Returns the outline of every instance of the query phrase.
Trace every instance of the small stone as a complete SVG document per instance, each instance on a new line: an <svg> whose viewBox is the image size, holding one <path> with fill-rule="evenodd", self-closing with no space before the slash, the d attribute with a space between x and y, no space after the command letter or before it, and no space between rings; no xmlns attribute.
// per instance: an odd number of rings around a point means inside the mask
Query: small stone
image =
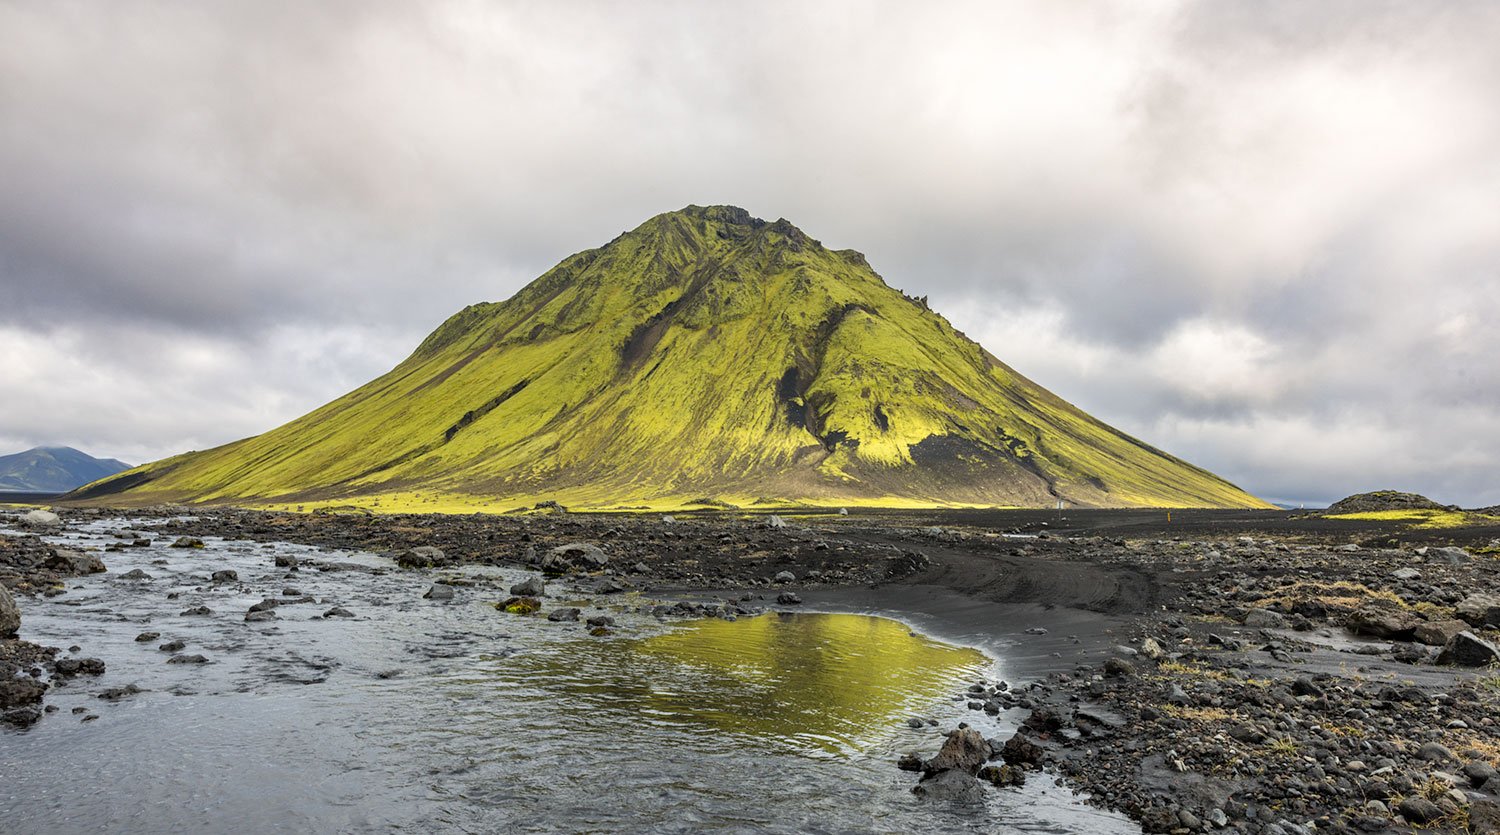
<svg viewBox="0 0 1500 835"><path fill-rule="evenodd" d="M1455 761L1456 758L1452 750L1438 742L1426 742L1419 747L1417 754L1420 759L1431 762L1442 762Z"/></svg>
<svg viewBox="0 0 1500 835"><path fill-rule="evenodd" d="M1267 609L1252 609L1245 616L1243 623L1246 627L1255 628L1285 628L1287 624L1285 617L1278 613Z"/></svg>
<svg viewBox="0 0 1500 835"><path fill-rule="evenodd" d="M208 662L207 658L201 654L187 655L178 654L169 658L167 663L172 664L203 664Z"/></svg>
<svg viewBox="0 0 1500 835"><path fill-rule="evenodd" d="M1433 823L1445 815L1437 804L1420 796L1405 797L1398 805L1397 810L1402 817L1409 822L1419 824Z"/></svg>
<svg viewBox="0 0 1500 835"><path fill-rule="evenodd" d="M1124 677L1133 676L1136 671L1134 666L1129 662L1120 658L1110 658L1105 662L1104 667L1105 675L1112 677Z"/></svg>

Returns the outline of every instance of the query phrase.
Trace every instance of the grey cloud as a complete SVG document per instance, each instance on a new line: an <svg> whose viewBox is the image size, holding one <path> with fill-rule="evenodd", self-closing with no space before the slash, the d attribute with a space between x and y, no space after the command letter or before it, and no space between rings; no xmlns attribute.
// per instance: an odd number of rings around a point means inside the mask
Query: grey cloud
<svg viewBox="0 0 1500 835"><path fill-rule="evenodd" d="M716 4L222 3L0 3L0 341L0 389L26 394L0 404L0 442L13 446L56 440L137 459L230 440L292 418L389 367L447 314L471 302L504 298L570 252L602 243L653 214L691 203L734 202L766 217L786 216L832 246L861 248L891 284L924 296L1004 359L1109 421L1268 496L1325 499L1379 484L1429 488L1448 501L1500 502L1492 474L1500 432L1484 418L1496 408L1498 337L1484 324L1500 318L1500 115L1490 103L1500 83L1500 12L1490 3L954 3Z"/></svg>

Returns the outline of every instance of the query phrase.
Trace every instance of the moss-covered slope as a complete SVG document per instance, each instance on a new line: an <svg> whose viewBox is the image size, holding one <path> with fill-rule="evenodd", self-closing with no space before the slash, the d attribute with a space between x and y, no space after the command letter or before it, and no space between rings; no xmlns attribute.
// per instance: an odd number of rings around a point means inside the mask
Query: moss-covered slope
<svg viewBox="0 0 1500 835"><path fill-rule="evenodd" d="M1049 505L1061 498L1082 505L1265 506L1260 501L1210 473L1166 455L1095 420L1005 366L918 301L889 288L857 252L829 250L785 221L766 223L732 207L690 208L657 216L603 247L571 256L505 302L473 305L447 320L392 372L301 418L257 437L149 464L86 488L80 496L109 503L212 502L295 504L350 503L439 508L508 505L548 499L589 507L676 506L704 496L740 504L767 498L819 503Z"/></svg>

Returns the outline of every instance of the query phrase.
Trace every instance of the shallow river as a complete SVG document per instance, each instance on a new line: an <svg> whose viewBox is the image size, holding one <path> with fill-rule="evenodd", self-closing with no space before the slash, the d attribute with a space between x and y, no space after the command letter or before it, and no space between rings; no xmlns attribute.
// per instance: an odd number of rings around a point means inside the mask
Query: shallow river
<svg viewBox="0 0 1500 835"><path fill-rule="evenodd" d="M156 545L103 554L110 572L70 581L67 593L49 600L23 600L22 637L104 659L109 671L100 678L80 677L47 697L61 709L27 731L0 730L0 820L15 833L131 832L236 833L269 832L1139 832L1127 822L1081 805L1049 780L1034 777L1025 790L990 790L984 809L957 807L912 796L913 777L892 765L907 750L931 756L957 721L972 722L988 736L1009 736L1014 718L971 712L952 698L976 677L1001 678L1004 661L916 634L896 617L819 613L668 623L630 612L637 598L576 599L586 614L608 614L618 621L614 635L592 638L583 625L498 613L491 604L525 573L474 566L441 575L473 581L446 604L421 598L432 576L395 570L384 556L208 539L205 550L169 549L170 536L157 536ZM290 588L320 602L279 607L275 622L244 623L249 606ZM51 538L78 547L107 545L116 519ZM276 568L277 553L348 566L341 572ZM158 646L174 639L207 664L170 664ZM128 683L144 691L112 702L96 694ZM226 568L239 572L237 583L210 584L208 574ZM565 586L551 585L548 608L570 600ZM937 727L909 728L912 715L937 719ZM355 617L320 617L337 604ZM155 641L135 641L143 630L161 633ZM135 567L151 579L123 579ZM184 614L203 605L212 615Z"/></svg>

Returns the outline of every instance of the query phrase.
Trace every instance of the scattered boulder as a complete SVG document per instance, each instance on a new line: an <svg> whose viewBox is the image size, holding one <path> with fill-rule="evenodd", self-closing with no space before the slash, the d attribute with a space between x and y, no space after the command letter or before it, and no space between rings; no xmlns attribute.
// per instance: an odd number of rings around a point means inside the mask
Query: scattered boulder
<svg viewBox="0 0 1500 835"><path fill-rule="evenodd" d="M978 731L968 726L961 726L949 734L939 753L926 763L925 769L929 774L954 768L973 775L991 756L993 752L990 745Z"/></svg>
<svg viewBox="0 0 1500 835"><path fill-rule="evenodd" d="M433 584L422 597L425 599L440 601L451 601L455 595L455 591L451 586L444 584Z"/></svg>
<svg viewBox="0 0 1500 835"><path fill-rule="evenodd" d="M529 597L514 596L497 605L497 609L512 614L529 615L541 610L541 602L535 598Z"/></svg>
<svg viewBox="0 0 1500 835"><path fill-rule="evenodd" d="M399 567L407 569L414 569L427 568L447 563L447 558L445 552L435 546L417 546L400 552L393 557Z"/></svg>
<svg viewBox="0 0 1500 835"><path fill-rule="evenodd" d="M1029 765L1040 766L1044 760L1045 750L1019 732L1006 741L1001 751L1001 755L1006 763L1014 765Z"/></svg>
<svg viewBox="0 0 1500 835"><path fill-rule="evenodd" d="M789 583L797 581L796 575L792 572L787 570L783 570L774 575L773 580L777 583Z"/></svg>
<svg viewBox="0 0 1500 835"><path fill-rule="evenodd" d="M149 581L153 579L149 574L138 568L129 571L120 576L120 579L130 581Z"/></svg>
<svg viewBox="0 0 1500 835"><path fill-rule="evenodd" d="M160 637L160 633L148 631L137 634L134 641L144 643L156 640Z"/></svg>
<svg viewBox="0 0 1500 835"><path fill-rule="evenodd" d="M1023 786L1026 781L1025 771L1021 768L1007 764L1003 764L998 766L990 765L980 769L977 776L998 787L1017 786Z"/></svg>
<svg viewBox="0 0 1500 835"><path fill-rule="evenodd" d="M341 606L336 606L326 611L323 615L324 618L332 618L336 617L347 618L351 618L356 617L354 613L346 608Z"/></svg>
<svg viewBox="0 0 1500 835"><path fill-rule="evenodd" d="M238 582L238 576L236 571L229 569L215 571L211 576L211 582L217 584Z"/></svg>
<svg viewBox="0 0 1500 835"><path fill-rule="evenodd" d="M55 548L49 558L43 561L41 567L61 574L73 576L107 572L106 566L97 555L63 548Z"/></svg>
<svg viewBox="0 0 1500 835"><path fill-rule="evenodd" d="M1411 640L1418 625L1422 624L1422 619L1413 612L1403 609L1394 602L1383 599L1372 599L1367 601L1351 614L1346 622L1346 627L1354 633L1383 639L1404 640Z"/></svg>
<svg viewBox="0 0 1500 835"><path fill-rule="evenodd" d="M167 663L172 664L203 664L208 663L208 659L204 656L200 654L187 655L183 654L175 655L168 659Z"/></svg>
<svg viewBox="0 0 1500 835"><path fill-rule="evenodd" d="M33 679L17 677L19 678L0 678L0 721L19 727L29 726L41 718L42 712L39 706L47 689L46 685Z"/></svg>
<svg viewBox="0 0 1500 835"><path fill-rule="evenodd" d="M1414 637L1417 642L1430 646L1445 646L1455 635L1468 629L1470 625L1460 620L1449 620L1445 621L1431 621L1419 624L1414 631Z"/></svg>
<svg viewBox="0 0 1500 835"><path fill-rule="evenodd" d="M574 622L578 621L581 614L581 609L574 607L565 607L551 611L547 616L547 620L553 622Z"/></svg>
<svg viewBox="0 0 1500 835"><path fill-rule="evenodd" d="M1470 553L1463 548L1447 546L1448 547L1432 547L1427 549L1426 560L1431 563L1443 564L1454 567L1464 564L1472 558Z"/></svg>
<svg viewBox="0 0 1500 835"><path fill-rule="evenodd" d="M1412 796L1402 799L1397 808L1398 813L1408 822L1416 824L1424 824L1436 822L1444 816L1442 809L1434 802L1420 796Z"/></svg>
<svg viewBox="0 0 1500 835"><path fill-rule="evenodd" d="M20 524L25 527L40 529L53 529L62 527L62 520L56 513L45 510L37 509L28 512L20 517Z"/></svg>
<svg viewBox="0 0 1500 835"><path fill-rule="evenodd" d="M63 658L55 661L54 668L57 675L64 677L70 677L78 675L103 675L106 670L105 662L96 658Z"/></svg>
<svg viewBox="0 0 1500 835"><path fill-rule="evenodd" d="M1483 667L1495 663L1500 663L1500 648L1468 631L1462 631L1453 636L1444 647L1437 659L1438 664L1472 667Z"/></svg>
<svg viewBox="0 0 1500 835"><path fill-rule="evenodd" d="M1468 810L1468 818L1469 832L1473 835L1500 835L1500 801L1486 798L1473 801Z"/></svg>
<svg viewBox="0 0 1500 835"><path fill-rule="evenodd" d="M539 577L533 577L525 580L510 587L509 592L512 596L529 597L539 597L544 595L545 587L544 581Z"/></svg>
<svg viewBox="0 0 1500 835"><path fill-rule="evenodd" d="M168 547L177 548L186 548L201 549L205 547L203 540L197 537L185 536L180 536Z"/></svg>
<svg viewBox="0 0 1500 835"><path fill-rule="evenodd" d="M1110 658L1105 662L1104 669L1106 677L1126 677L1134 675L1136 671L1134 666L1129 661L1119 658Z"/></svg>
<svg viewBox="0 0 1500 835"><path fill-rule="evenodd" d="M777 603L783 605L800 605L803 601L797 593L789 591L784 591L777 595Z"/></svg>
<svg viewBox="0 0 1500 835"><path fill-rule="evenodd" d="M940 772L919 782L911 791L915 794L932 799L969 805L984 803L984 794L982 784L975 776L963 770L951 769Z"/></svg>
<svg viewBox="0 0 1500 835"><path fill-rule="evenodd" d="M4 586L0 584L0 638L12 637L18 632L21 620L19 608L14 599Z"/></svg>
<svg viewBox="0 0 1500 835"><path fill-rule="evenodd" d="M1287 624L1286 618L1279 613L1266 609L1252 609L1245 616L1243 623L1246 627L1255 628L1285 628Z"/></svg>
<svg viewBox="0 0 1500 835"><path fill-rule="evenodd" d="M142 688L132 683L121 687L105 689L96 696L100 699L108 701L116 701L126 697L144 692Z"/></svg>
<svg viewBox="0 0 1500 835"><path fill-rule="evenodd" d="M1458 617L1473 626L1480 628L1493 628L1500 627L1500 595L1480 593L1467 596L1456 605L1455 610Z"/></svg>
<svg viewBox="0 0 1500 835"><path fill-rule="evenodd" d="M597 546L587 543L569 543L552 549L543 558L540 564L542 571L553 574L562 574L597 571L607 566L609 561L608 556Z"/></svg>

